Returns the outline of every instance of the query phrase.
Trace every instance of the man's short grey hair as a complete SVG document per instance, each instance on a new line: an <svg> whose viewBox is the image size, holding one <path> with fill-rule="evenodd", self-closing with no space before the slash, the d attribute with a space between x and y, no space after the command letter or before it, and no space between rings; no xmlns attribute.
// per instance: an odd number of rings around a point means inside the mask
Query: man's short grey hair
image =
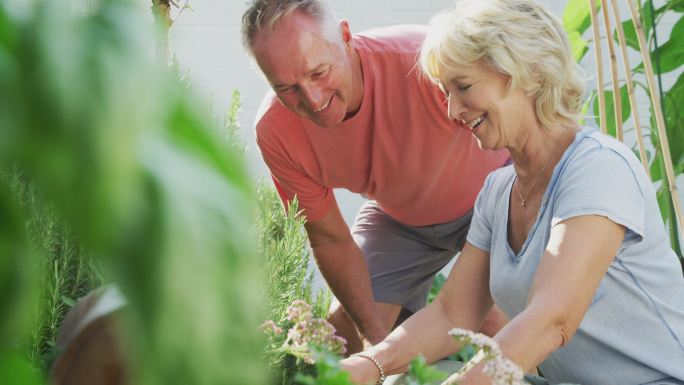
<svg viewBox="0 0 684 385"><path fill-rule="evenodd" d="M319 21L324 22L329 21L333 19L332 14L326 2L321 0L252 0L248 8L244 13L242 17L242 42L245 49L251 54L253 53L253 43L256 36L259 32L265 29L272 29L278 22L282 18L296 11L302 12Z"/></svg>

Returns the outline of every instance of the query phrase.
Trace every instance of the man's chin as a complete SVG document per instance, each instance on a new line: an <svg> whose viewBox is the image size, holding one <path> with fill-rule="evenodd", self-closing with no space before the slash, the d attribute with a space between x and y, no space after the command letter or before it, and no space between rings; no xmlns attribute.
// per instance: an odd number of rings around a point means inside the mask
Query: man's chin
<svg viewBox="0 0 684 385"><path fill-rule="evenodd" d="M343 118L337 118L319 117L315 117L317 116L311 117L310 115L309 120L311 121L318 126L325 128L334 128L338 126L343 122Z"/></svg>

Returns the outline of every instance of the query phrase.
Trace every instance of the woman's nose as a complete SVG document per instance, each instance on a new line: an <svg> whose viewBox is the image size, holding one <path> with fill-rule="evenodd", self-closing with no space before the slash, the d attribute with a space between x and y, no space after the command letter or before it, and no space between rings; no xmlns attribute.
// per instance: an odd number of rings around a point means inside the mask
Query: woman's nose
<svg viewBox="0 0 684 385"><path fill-rule="evenodd" d="M463 113L467 111L467 109L463 103L458 99L460 98L453 96L451 93L448 97L448 104L447 102L448 110L448 117L453 120L458 120L463 122L462 117Z"/></svg>

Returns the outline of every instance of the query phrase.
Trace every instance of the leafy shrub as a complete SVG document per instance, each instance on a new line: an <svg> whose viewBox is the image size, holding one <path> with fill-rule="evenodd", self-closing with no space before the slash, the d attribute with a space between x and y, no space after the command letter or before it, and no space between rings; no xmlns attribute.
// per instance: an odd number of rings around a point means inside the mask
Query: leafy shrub
<svg viewBox="0 0 684 385"><path fill-rule="evenodd" d="M29 360L38 364L46 370L56 352L54 350L59 327L66 313L78 299L103 283L97 263L75 236L66 222L59 217L31 183L17 171L2 176L3 182L8 184L20 205L23 217L26 223L26 231L37 254L37 271L39 275L38 286L39 296L37 310L37 320L33 328L28 348Z"/></svg>
<svg viewBox="0 0 684 385"><path fill-rule="evenodd" d="M312 289L313 276L309 268L310 254L307 244L307 237L303 229L304 219L298 212L298 205L296 200L290 204L289 211L285 211L277 193L270 183L262 180L256 182L258 213L257 228L259 251L264 263L263 275L266 285L266 318L280 324L287 324L287 307L297 300L302 300L312 305L312 310L314 318L325 318L330 305L330 294L326 292L314 296ZM303 362L299 362L292 356L285 352L271 349L265 352L267 363L270 369L272 384L293 384L296 372L311 373L313 367ZM287 336L282 334L274 338L273 344L282 345Z"/></svg>

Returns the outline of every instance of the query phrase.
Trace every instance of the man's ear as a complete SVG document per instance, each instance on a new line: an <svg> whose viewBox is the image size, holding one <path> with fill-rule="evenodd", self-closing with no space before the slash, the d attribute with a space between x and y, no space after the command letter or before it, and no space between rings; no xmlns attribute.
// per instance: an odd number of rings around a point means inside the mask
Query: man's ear
<svg viewBox="0 0 684 385"><path fill-rule="evenodd" d="M347 48L351 50L353 47L353 43L352 34L349 25L348 21L346 19L342 19L339 24L343 42Z"/></svg>

